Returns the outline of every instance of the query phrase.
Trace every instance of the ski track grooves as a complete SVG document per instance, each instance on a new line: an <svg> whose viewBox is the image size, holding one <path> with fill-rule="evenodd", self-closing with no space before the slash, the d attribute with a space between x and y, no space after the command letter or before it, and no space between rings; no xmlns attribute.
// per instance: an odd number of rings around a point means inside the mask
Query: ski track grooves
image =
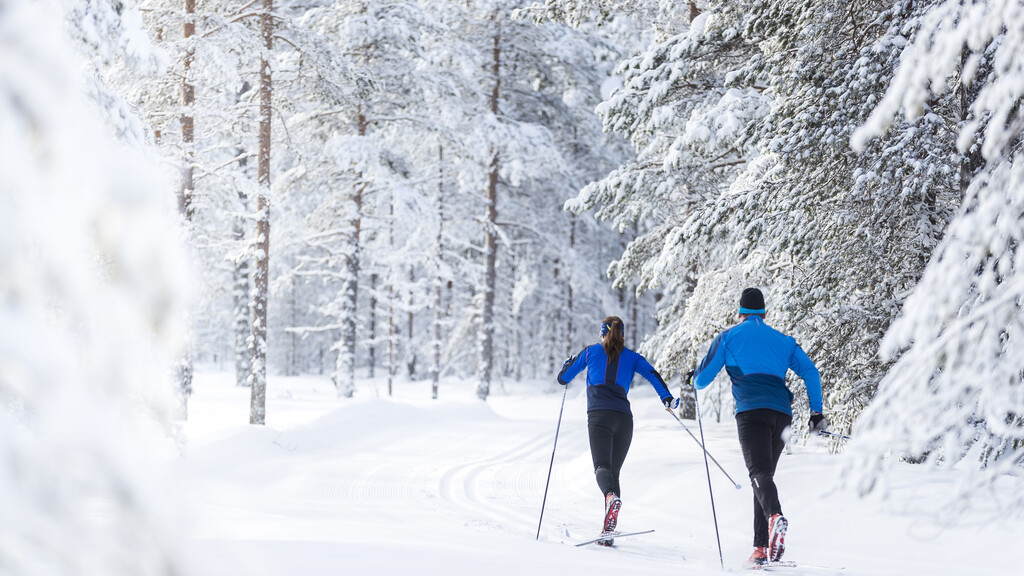
<svg viewBox="0 0 1024 576"><path fill-rule="evenodd" d="M467 463L456 464L443 473L438 482L438 489L442 503L459 507L472 516L480 518L480 523L490 529L506 531L525 529L532 525L539 510L540 497L547 472L538 470L538 454L546 444L553 440L548 432L535 435L526 441L485 459Z"/></svg>
<svg viewBox="0 0 1024 576"><path fill-rule="evenodd" d="M551 430L538 431L523 441L501 429L488 426L460 436L438 436L427 434L417 438L405 438L369 452L341 454L330 460L309 460L307 466L297 466L286 483L300 504L329 515L342 508L355 519L402 522L409 520L395 512L395 501L404 503L404 514L442 514L470 527L492 532L533 534L536 529L551 454L553 435ZM569 482L557 467L551 479L551 492L579 491L575 482ZM565 438L570 450L579 442ZM421 454L432 454L431 460L422 459Z"/></svg>

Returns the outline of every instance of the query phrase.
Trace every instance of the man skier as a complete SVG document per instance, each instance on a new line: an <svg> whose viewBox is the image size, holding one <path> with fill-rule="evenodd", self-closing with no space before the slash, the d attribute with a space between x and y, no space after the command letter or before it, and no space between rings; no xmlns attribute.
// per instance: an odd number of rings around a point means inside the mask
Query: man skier
<svg viewBox="0 0 1024 576"><path fill-rule="evenodd" d="M804 380L811 411L809 425L812 432L825 430L827 423L822 414L822 393L819 371L793 338L776 331L764 322L765 302L761 290L747 287L742 293L739 304L740 324L721 332L713 341L704 359L689 379L697 390L706 388L724 366L732 382L739 441L754 492L754 550L748 561L752 566L780 560L784 551L788 521L783 515L774 478L774 474L792 421L792 393L785 384L786 372L791 369Z"/></svg>

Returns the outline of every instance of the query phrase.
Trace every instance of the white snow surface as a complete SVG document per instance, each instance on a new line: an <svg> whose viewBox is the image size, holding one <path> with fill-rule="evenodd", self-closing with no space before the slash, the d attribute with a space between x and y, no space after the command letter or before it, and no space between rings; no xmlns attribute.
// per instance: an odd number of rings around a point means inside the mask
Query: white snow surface
<svg viewBox="0 0 1024 576"><path fill-rule="evenodd" d="M554 442L563 389L540 381L494 387L487 403L476 399L473 381L443 380L438 401L430 399L430 382L398 382L390 398L379 382L359 381L355 399L338 398L327 377L269 377L266 427L248 426L249 389L235 387L233 374L208 369L197 371L188 422L182 424L183 450L164 453L182 493L192 524L187 563L192 574L265 576L486 574L494 576L532 574L721 574L703 455L695 441L663 409L647 383L637 382L630 394L635 418L634 440L622 473L623 506L618 527L624 531L654 529L654 533L617 541L617 548L574 547L573 543L596 536L604 506L592 472L586 429L586 401L580 381L568 388L556 450ZM1020 574L1017 545L1024 539L1024 521L985 510L950 517L929 504L954 489L961 472L900 463L889 477L888 498L863 500L839 488L843 454L831 454L823 442L797 440L782 458L776 478L790 527L785 558L806 565L791 574L908 575ZM703 423L710 452L742 486L738 491L712 463L710 471L726 572L740 573L751 549L752 499L732 421ZM552 451L554 462L539 541L535 539ZM1022 487L1014 479L990 494L996 511L1000 497ZM695 421L684 421L695 435L700 435Z"/></svg>

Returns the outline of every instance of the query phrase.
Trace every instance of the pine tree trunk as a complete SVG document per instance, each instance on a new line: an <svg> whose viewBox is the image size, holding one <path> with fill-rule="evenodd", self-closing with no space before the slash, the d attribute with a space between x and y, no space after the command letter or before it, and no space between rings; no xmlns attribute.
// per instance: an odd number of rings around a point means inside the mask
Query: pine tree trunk
<svg viewBox="0 0 1024 576"><path fill-rule="evenodd" d="M376 345L375 341L376 335L376 326L377 316L376 311L377 307L376 288L378 275L374 273L370 276L371 283L371 287L369 306L369 333L370 343L368 351L369 360L368 365L368 377L372 380L375 376L376 352Z"/></svg>
<svg viewBox="0 0 1024 576"><path fill-rule="evenodd" d="M439 145L438 154L438 184L437 201L438 225L435 245L434 298L434 306L432 350L433 358L430 372L432 383L432 399L438 399L439 378L441 370L441 325L443 320L442 301L443 280L441 275L442 267L443 242L444 202L444 160L443 147Z"/></svg>
<svg viewBox="0 0 1024 576"><path fill-rule="evenodd" d="M409 306L409 311L407 315L406 357L406 365L408 377L410 381L415 381L417 357L415 347L413 346L414 328L414 315L413 311L414 299L413 287L415 280L415 268L409 265L408 272L410 287L408 304Z"/></svg>
<svg viewBox="0 0 1024 576"><path fill-rule="evenodd" d="M636 297L636 290L633 288L630 295L630 319L629 321L632 328L629 330L631 343L630 347L632 350L636 350L638 343L638 336L640 332L640 328L638 325L638 301Z"/></svg>
<svg viewBox="0 0 1024 576"><path fill-rule="evenodd" d="M393 378L397 370L396 347L396 329L393 285L389 284L388 293L387 341L386 348L386 375L387 393L389 397L392 395L393 387Z"/></svg>
<svg viewBox="0 0 1024 576"><path fill-rule="evenodd" d="M354 396L355 382L356 348L357 342L356 333L359 279L361 269L360 254L361 217L363 204L363 197L366 187L361 174L354 192L355 215L351 223L351 254L346 261L346 276L342 289L344 297L343 314L343 331L341 345L339 349L334 380L339 396L348 398ZM360 105L357 115L357 130L359 136L365 136L367 126L365 116Z"/></svg>
<svg viewBox="0 0 1024 576"><path fill-rule="evenodd" d="M558 328L561 322L561 312L559 309L555 314L550 335L550 341L546 347L546 358L545 365L549 373L557 371L561 364L560 364L557 351L560 347ZM560 271L560 259L556 258L552 264L552 281L554 286L558 286Z"/></svg>
<svg viewBox="0 0 1024 576"><path fill-rule="evenodd" d="M397 331L396 327L395 308L394 271L388 273L388 288L387 299L388 303L387 324L387 344L386 349L387 391L389 398L392 394L393 386L393 377L397 370L396 343ZM394 201L393 194L389 200L388 235L389 248L392 254L395 250L394 241Z"/></svg>
<svg viewBox="0 0 1024 576"><path fill-rule="evenodd" d="M630 317L629 322L632 327L630 330L631 349L636 350L638 343L639 335L641 331L638 325L638 301L636 295L636 286L632 286L629 294L630 302ZM634 240L639 236L638 223L634 222L633 238Z"/></svg>
<svg viewBox="0 0 1024 576"><path fill-rule="evenodd" d="M515 381L520 383L522 375L522 359L523 337L521 306L517 305L511 298L509 302L511 304L510 315L511 320L510 325L512 329L512 341L511 364L508 368L512 373ZM511 276L514 282L518 280L519 268L519 258L513 251L510 255L510 260Z"/></svg>
<svg viewBox="0 0 1024 576"><path fill-rule="evenodd" d="M496 149L492 153L488 176L488 185L486 197L485 244L485 280L481 321L480 359L479 368L480 379L477 389L478 398L485 400L489 396L493 366L494 328L493 310L495 297L497 241L497 189L499 169L499 154ZM500 34L495 33L493 41L492 58L493 87L490 100L490 109L492 114L497 115L500 92Z"/></svg>
<svg viewBox="0 0 1024 576"><path fill-rule="evenodd" d="M195 90L192 80L191 70L194 59L195 49L190 39L195 35L195 18L196 0L184 0L184 9L185 13L183 37L185 41L183 68L181 83L181 94L182 114L180 118L181 130L182 154L181 177L178 198L179 211L187 220L191 221L193 215L192 200L194 188L194 119L193 112L195 97Z"/></svg>
<svg viewBox="0 0 1024 576"><path fill-rule="evenodd" d="M434 302L433 339L432 343L433 363L430 371L432 383L432 399L438 399L439 381L439 377L441 369L441 336L442 312L441 308L442 300L442 283L439 275L435 279Z"/></svg>
<svg viewBox="0 0 1024 576"><path fill-rule="evenodd" d="M567 302L566 308L568 318L567 320L566 347L565 357L571 356L572 352L572 347L575 340L574 333L574 319L573 310L574 302L573 279L571 275L566 278L567 290L566 298ZM575 245L575 240L576 218L575 214L570 214L570 232L569 241L570 253L574 253Z"/></svg>
<svg viewBox="0 0 1024 576"><path fill-rule="evenodd" d="M185 43L181 91L182 114L180 118L181 130L181 171L178 195L178 209L186 222L190 223L193 217L192 200L194 185L194 86L191 82L191 70L194 57L194 48L190 40L195 34L195 0L184 0L184 11L183 36ZM192 391L193 361L190 343L177 368L178 390L178 419L188 420L188 399Z"/></svg>
<svg viewBox="0 0 1024 576"><path fill-rule="evenodd" d="M266 407L267 310L269 287L269 263L270 209L269 202L270 180L271 130L272 100L272 82L269 56L273 46L273 0L263 0L260 22L261 33L265 49L260 62L260 88L258 178L256 257L254 277L253 317L252 330L253 345L250 424L265 425Z"/></svg>
<svg viewBox="0 0 1024 576"><path fill-rule="evenodd" d="M299 371L298 368L298 337L295 331L290 331L288 335L289 341L289 355L286 373L289 376L297 376ZM290 282L289 315L290 325L294 327L298 325L296 283L293 275Z"/></svg>
<svg viewBox="0 0 1024 576"><path fill-rule="evenodd" d="M249 378L252 364L251 331L252 322L251 318L250 295L249 262L245 259L240 259L235 265L233 272L233 288L232 286L234 325L234 359L236 386L250 386ZM240 240L244 239L244 229L240 218L235 223L234 233L236 239Z"/></svg>
<svg viewBox="0 0 1024 576"><path fill-rule="evenodd" d="M234 364L236 385L240 387L249 386L252 362L251 327L252 323L250 268L247 257L243 257L234 262L232 290L233 304ZM245 219L237 216L233 222L233 237L241 245L245 239ZM238 164L240 169L245 170L247 166L247 160L243 154L244 147L237 150L239 158ZM249 82L245 81L235 99L236 105L241 99L241 95L251 89ZM243 208L243 212L248 210L247 198L243 192L239 190L238 198Z"/></svg>
<svg viewBox="0 0 1024 576"><path fill-rule="evenodd" d="M696 406L693 387L686 382L682 382L679 389L678 394L680 401L678 411L680 418L687 419L696 419Z"/></svg>

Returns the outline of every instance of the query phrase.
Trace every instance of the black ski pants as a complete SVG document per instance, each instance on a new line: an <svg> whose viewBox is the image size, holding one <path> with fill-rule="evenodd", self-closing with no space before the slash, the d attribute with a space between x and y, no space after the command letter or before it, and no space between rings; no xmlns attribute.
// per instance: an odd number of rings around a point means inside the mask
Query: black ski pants
<svg viewBox="0 0 1024 576"><path fill-rule="evenodd" d="M773 515L782 513L776 485L774 481L774 474L785 444L783 437L786 430L792 424L792 416L770 409L756 409L737 414L736 418L739 441L754 492L754 546L768 546L768 520Z"/></svg>
<svg viewBox="0 0 1024 576"><path fill-rule="evenodd" d="M588 428L590 444L596 479L603 496L610 492L621 497L619 475L631 443L633 431L633 419L631 414L610 410L594 410L588 412Z"/></svg>

